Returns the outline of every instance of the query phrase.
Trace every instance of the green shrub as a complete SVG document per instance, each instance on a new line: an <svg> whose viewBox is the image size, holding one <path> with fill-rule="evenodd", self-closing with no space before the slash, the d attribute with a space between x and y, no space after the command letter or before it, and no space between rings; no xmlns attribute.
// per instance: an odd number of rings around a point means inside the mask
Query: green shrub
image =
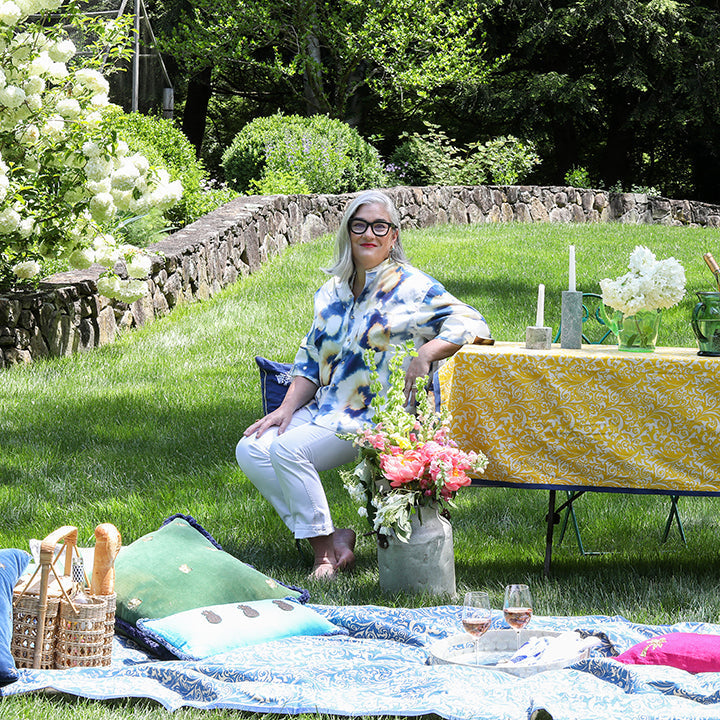
<svg viewBox="0 0 720 720"><path fill-rule="evenodd" d="M175 227L183 227L232 199L237 193L224 189L207 189L208 178L203 164L196 157L194 148L183 133L169 120L137 113L125 114L119 111L110 115L106 121L128 145L131 152L140 152L148 158L149 162L157 167L164 167L169 173L171 180L180 180L183 187L183 196L179 203L164 215L169 224Z"/></svg>
<svg viewBox="0 0 720 720"><path fill-rule="evenodd" d="M298 116L285 116L279 113L273 116L258 118L247 124L235 137L231 145L223 154L223 166L228 185L241 192L250 191L268 178L269 187L273 187L283 178L294 177L293 183L301 180L311 193L337 193L348 192L384 185L386 180L378 152L353 129L340 121L319 114L306 118Z"/></svg>
<svg viewBox="0 0 720 720"><path fill-rule="evenodd" d="M533 143L520 140L513 136L502 136L483 143L477 143L469 147L466 161L461 164L460 170L456 178L456 184L478 185L486 182L503 185L513 185L523 180L540 161Z"/></svg>
<svg viewBox="0 0 720 720"><path fill-rule="evenodd" d="M585 167L574 167L566 173L564 179L566 185L576 188L591 188L592 184L589 173Z"/></svg>
<svg viewBox="0 0 720 720"><path fill-rule="evenodd" d="M390 161L386 169L391 173L391 179L397 184L422 186L427 185L453 185L459 169L460 151L453 145L453 141L435 125L427 123L428 131L422 134L417 133L401 135L404 140L395 150L390 157Z"/></svg>
<svg viewBox="0 0 720 720"><path fill-rule="evenodd" d="M306 194L310 192L309 188L304 179L294 174L280 170L267 170L264 176L258 180L254 179L250 181L250 189L254 194L263 195L272 195L276 194L281 195Z"/></svg>
<svg viewBox="0 0 720 720"><path fill-rule="evenodd" d="M524 178L540 160L536 153L533 143L522 141L512 136L499 137L486 142L456 147L453 141L434 125L427 124L428 132L406 136L404 140L392 154L387 168L393 180L403 184L420 185L479 185L487 183L502 184L514 184Z"/></svg>
<svg viewBox="0 0 720 720"><path fill-rule="evenodd" d="M608 188L611 193L623 194L623 193L646 194L649 196L656 196L654 197L662 196L662 192L658 187L633 184L629 187L623 185L622 181L618 179L613 185Z"/></svg>

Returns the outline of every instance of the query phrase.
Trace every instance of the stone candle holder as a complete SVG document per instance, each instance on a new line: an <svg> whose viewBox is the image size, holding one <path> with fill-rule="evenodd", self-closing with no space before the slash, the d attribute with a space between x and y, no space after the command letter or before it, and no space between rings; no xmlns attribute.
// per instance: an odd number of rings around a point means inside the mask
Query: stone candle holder
<svg viewBox="0 0 720 720"><path fill-rule="evenodd" d="M529 326L526 330L526 349L537 350L547 350L551 349L552 329L548 327Z"/></svg>
<svg viewBox="0 0 720 720"><path fill-rule="evenodd" d="M574 349L580 349L582 344L583 293L579 291L571 291L562 291L561 310L561 335L560 340L561 348Z"/></svg>

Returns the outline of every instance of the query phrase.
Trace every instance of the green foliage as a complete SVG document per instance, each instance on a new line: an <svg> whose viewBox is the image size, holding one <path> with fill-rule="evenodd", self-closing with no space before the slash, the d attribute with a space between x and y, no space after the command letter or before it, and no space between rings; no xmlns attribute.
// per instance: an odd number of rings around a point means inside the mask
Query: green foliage
<svg viewBox="0 0 720 720"><path fill-rule="evenodd" d="M609 191L613 193L621 194L625 193L644 194L651 196L661 196L662 194L660 190L653 186L649 186L633 184L628 187L623 185L623 183L618 179L614 184L610 186Z"/></svg>
<svg viewBox="0 0 720 720"><path fill-rule="evenodd" d="M720 177L716 171L720 157L720 67L717 62L720 12L717 2L610 0L571 0L546 6L537 2L518 2L510 14L502 2L491 6L482 24L493 55L501 58L498 69L484 86L481 103L476 86L461 87L454 108L472 107L475 111L465 120L471 127L479 125L487 132L510 132L535 139L543 159L540 182L554 184L574 166L586 167L598 186L620 179L622 186L656 186L668 197L690 197L716 202L720 197Z"/></svg>
<svg viewBox="0 0 720 720"><path fill-rule="evenodd" d="M484 143L477 143L470 146L465 161L461 163L457 177L457 184L477 185L486 182L505 185L516 184L525 178L536 165L540 163L540 159L532 142L524 142L512 136L504 136L492 139Z"/></svg>
<svg viewBox="0 0 720 720"><path fill-rule="evenodd" d="M124 218L114 227L114 231L121 234L125 242L138 247L146 247L163 239L170 229L164 214L154 207L144 214Z"/></svg>
<svg viewBox="0 0 720 720"><path fill-rule="evenodd" d="M396 180L402 184L413 185L452 185L459 169L460 151L453 145L454 141L435 125L426 122L427 130L424 134L416 133L404 136L404 140L391 155L388 169Z"/></svg>
<svg viewBox="0 0 720 720"><path fill-rule="evenodd" d="M486 142L457 147L447 135L435 125L426 122L428 130L424 134L414 133L406 138L392 154L387 168L394 180L402 184L419 185L446 185L515 184L524 178L540 160L532 143L522 141L512 136L494 138Z"/></svg>
<svg viewBox="0 0 720 720"><path fill-rule="evenodd" d="M577 188L591 188L592 186L590 176L588 170L583 167L574 167L566 173L564 179L566 185Z"/></svg>
<svg viewBox="0 0 720 720"><path fill-rule="evenodd" d="M133 55L134 16L129 13L114 18L112 22L107 22L107 13L93 14L97 7L91 9L80 2L68 2L66 8L71 14L67 28L71 37L77 48L82 53L80 63L72 63L98 70L106 77L113 73L121 71L123 62L129 61ZM115 10L111 7L104 10Z"/></svg>
<svg viewBox="0 0 720 720"><path fill-rule="evenodd" d="M86 47L107 49L107 58L114 60L123 58L123 33L128 24L84 19L74 3L48 23L47 11L60 10L60 0L43 3L6 4L0 25L0 72L3 87L0 113L0 288L20 288L35 284L47 269L63 264L84 269L97 262L108 269L97 281L99 293L130 303L147 292L147 283L142 282L149 261L136 249L120 245L105 231L114 230L122 213L139 214L153 207L168 210L181 196L180 182L170 183L165 173L157 172L140 153L128 156L115 131L102 121L109 109L109 83L99 70L100 60L81 54L66 32L68 27L78 31ZM128 262L129 278L120 279L111 269L123 255ZM43 16L31 16L32 11L43 10Z"/></svg>
<svg viewBox="0 0 720 720"><path fill-rule="evenodd" d="M238 94L251 99L266 98L276 107L304 107L308 113L327 114L336 118L357 120L362 111L357 100L370 95L367 107L400 108L415 112L437 92L460 81L479 82L485 77L488 65L482 55L482 33L477 26L483 11L480 0L349 0L337 4L305 0L290 3L267 0L239 3L234 0L195 0L191 3L164 2L158 34L162 51L173 56L190 76L212 66L214 88L225 94Z"/></svg>
<svg viewBox="0 0 720 720"><path fill-rule="evenodd" d="M167 169L171 180L180 180L183 187L183 196L180 202L165 213L166 222L175 227L183 227L232 199L237 194L223 189L207 189L207 174L203 165L196 157L194 148L183 133L169 120L139 113L125 114L118 110L107 118L106 122L128 145L131 151L143 153L152 165Z"/></svg>
<svg viewBox="0 0 720 720"><path fill-rule="evenodd" d="M277 115L259 118L247 124L238 134L223 155L223 166L226 178L230 186L242 192L259 187L300 186L304 184L308 191L314 193L335 193L350 192L384 184L385 178L378 152L353 129L340 121L321 115L308 117Z"/></svg>
<svg viewBox="0 0 720 720"><path fill-rule="evenodd" d="M258 180L252 179L249 184L253 194L262 195L269 195L278 194L282 195L303 194L308 194L310 190L304 179L292 173L281 170L267 170L265 174Z"/></svg>

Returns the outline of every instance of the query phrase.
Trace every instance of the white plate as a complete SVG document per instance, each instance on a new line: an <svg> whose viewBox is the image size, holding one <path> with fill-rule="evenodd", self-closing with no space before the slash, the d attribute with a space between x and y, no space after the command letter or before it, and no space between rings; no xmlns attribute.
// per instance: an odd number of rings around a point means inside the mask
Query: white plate
<svg viewBox="0 0 720 720"><path fill-rule="evenodd" d="M571 659L552 663L526 665L498 664L501 660L507 659L516 652L517 643L515 630L490 630L478 639L478 662L476 662L474 638L466 633L457 634L436 642L429 647L431 664L456 664L475 667L479 669L496 670L522 677L530 676L539 672L564 668L589 656L589 650ZM539 630L522 630L520 634L521 644L534 637L558 637L559 632Z"/></svg>

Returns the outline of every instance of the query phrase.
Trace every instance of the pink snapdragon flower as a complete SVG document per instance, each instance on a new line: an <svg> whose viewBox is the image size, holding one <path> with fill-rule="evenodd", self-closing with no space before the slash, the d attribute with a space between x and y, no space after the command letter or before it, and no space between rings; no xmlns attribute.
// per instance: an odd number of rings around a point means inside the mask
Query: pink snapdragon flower
<svg viewBox="0 0 720 720"><path fill-rule="evenodd" d="M375 432L367 427L362 433L355 442L358 446L371 447L380 451L384 450L386 442L385 435L381 432L377 432L377 427Z"/></svg>

